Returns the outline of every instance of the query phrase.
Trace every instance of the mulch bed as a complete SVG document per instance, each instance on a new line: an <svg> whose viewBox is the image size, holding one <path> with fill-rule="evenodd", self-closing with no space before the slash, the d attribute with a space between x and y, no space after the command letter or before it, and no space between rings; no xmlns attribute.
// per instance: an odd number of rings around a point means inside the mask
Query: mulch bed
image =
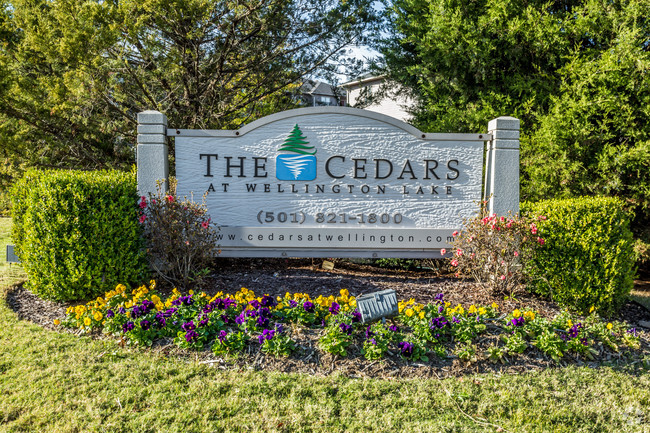
<svg viewBox="0 0 650 433"><path fill-rule="evenodd" d="M542 316L550 318L562 311L553 303L522 292L509 299L493 295L469 280L436 274L425 270L393 270L345 261L337 261L335 270L320 269L321 260L287 259L219 259L216 264L218 271L205 280L201 289L210 295L220 292L233 293L245 286L259 295L283 296L287 292L306 292L313 298L338 294L341 289L347 288L351 295L357 296L391 288L396 291L398 300L414 299L421 303L432 303L435 295L443 292L445 300L454 305L489 305L496 301L502 311L511 311L516 308L536 310ZM247 352L235 359L218 358L209 351L187 353L177 348L170 340L157 342L153 348L154 352L200 362L221 369L249 369L304 373L316 375L342 374L351 377L380 377L387 378L459 376L470 373L488 372L518 373L546 368L555 368L559 365L536 350L527 350L524 354L509 356L505 364L495 364L486 359L483 352L487 347L498 342L498 327L488 325L488 329L477 342L479 360L470 364L462 363L455 355L443 359L431 354L429 362L406 362L394 353L379 361L367 361L360 352L362 341L352 345L347 358L338 358L316 349L320 330L294 328L294 337L299 348L291 357L278 359L261 353L256 342L250 344ZM587 365L595 368L604 364L640 364L643 357L650 355L650 333L639 326L640 321L650 321L650 311L630 300L613 319L624 321L640 331L642 348L626 359L620 354L603 350L598 363L565 357L561 364ZM49 329L54 329L53 319L62 319L69 304L44 301L19 285L9 291L6 298L9 305L21 319L29 320ZM162 287L160 291L164 294L172 289Z"/></svg>

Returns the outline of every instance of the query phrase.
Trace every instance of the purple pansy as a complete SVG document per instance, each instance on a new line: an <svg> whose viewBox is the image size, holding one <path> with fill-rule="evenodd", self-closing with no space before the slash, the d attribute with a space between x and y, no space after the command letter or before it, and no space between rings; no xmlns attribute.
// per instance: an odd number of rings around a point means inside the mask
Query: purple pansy
<svg viewBox="0 0 650 433"><path fill-rule="evenodd" d="M352 326L345 323L340 323L339 326L340 330L345 334L350 335L352 334Z"/></svg>
<svg viewBox="0 0 650 433"><path fill-rule="evenodd" d="M264 307L272 307L276 305L275 299L272 297L268 295L265 295L262 297L261 304Z"/></svg>
<svg viewBox="0 0 650 433"><path fill-rule="evenodd" d="M400 349L402 356L407 357L407 358L412 356L413 354L414 344L410 343L406 341L402 341L397 344Z"/></svg>
<svg viewBox="0 0 650 433"><path fill-rule="evenodd" d="M305 301L303 305L304 310L309 313L313 313L315 305L310 301Z"/></svg>
<svg viewBox="0 0 650 433"><path fill-rule="evenodd" d="M192 329L193 330L188 330L185 335L185 338L188 343L191 343L197 340L199 336L199 334L195 331Z"/></svg>
<svg viewBox="0 0 650 433"><path fill-rule="evenodd" d="M127 322L123 324L122 328L124 333L128 332L134 329L135 324L131 321L127 321Z"/></svg>
<svg viewBox="0 0 650 433"><path fill-rule="evenodd" d="M191 321L184 323L181 326L182 329L187 332L192 331L196 329L196 325L192 322L194 321Z"/></svg>

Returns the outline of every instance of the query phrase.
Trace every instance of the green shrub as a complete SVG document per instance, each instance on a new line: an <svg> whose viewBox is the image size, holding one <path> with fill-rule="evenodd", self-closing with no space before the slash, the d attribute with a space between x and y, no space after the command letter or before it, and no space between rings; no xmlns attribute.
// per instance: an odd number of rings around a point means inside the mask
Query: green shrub
<svg viewBox="0 0 650 433"><path fill-rule="evenodd" d="M592 306L601 314L611 314L621 307L633 286L635 270L634 241L629 226L630 216L624 209L621 199L602 197L595 198L583 197L573 199L544 201L524 204L522 210L530 214L547 216L546 220L538 222L539 235L545 239L545 245L537 250L530 264L533 280L529 287L540 294L552 297L558 303L581 312L588 312Z"/></svg>
<svg viewBox="0 0 650 433"><path fill-rule="evenodd" d="M19 256L29 279L27 283L28 288L44 298L56 300L74 300L95 297L123 282L138 283L147 278L146 253L141 242L141 228L138 221L137 190L134 174L115 171L46 171L30 170L12 188L13 239Z"/></svg>

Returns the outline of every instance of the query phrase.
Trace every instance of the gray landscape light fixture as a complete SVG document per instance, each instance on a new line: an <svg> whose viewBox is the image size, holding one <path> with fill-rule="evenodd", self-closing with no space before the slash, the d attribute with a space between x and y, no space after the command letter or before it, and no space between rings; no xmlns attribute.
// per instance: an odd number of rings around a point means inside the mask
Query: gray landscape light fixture
<svg viewBox="0 0 650 433"><path fill-rule="evenodd" d="M398 305L395 290L384 290L382 291L376 292L360 296L356 298L357 308L362 317L362 323L366 323L381 319L389 318L398 315Z"/></svg>

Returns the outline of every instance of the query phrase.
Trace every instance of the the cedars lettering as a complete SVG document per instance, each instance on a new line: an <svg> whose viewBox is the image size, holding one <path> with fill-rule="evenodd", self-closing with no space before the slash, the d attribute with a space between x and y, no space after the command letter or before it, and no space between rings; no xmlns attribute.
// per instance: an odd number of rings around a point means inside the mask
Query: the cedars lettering
<svg viewBox="0 0 650 433"><path fill-rule="evenodd" d="M460 176L459 163L458 159L451 159L442 164L437 159L426 159L415 161L407 159L400 163L381 158L372 159L360 158L347 158L341 155L334 155L327 159L324 165L325 172L331 179L344 179L351 171L353 179L367 179L369 175L379 180L388 178L399 173L396 179L422 180L440 180L442 175L447 180L455 180ZM241 157L225 156L220 159L218 154L209 154L201 153L198 158L205 162L205 171L203 177L214 177L215 172L219 173L228 178L235 176L241 178L249 177L256 178L268 178L267 166L268 158L264 157ZM220 165L218 161L223 161ZM216 169L215 164L219 165Z"/></svg>

